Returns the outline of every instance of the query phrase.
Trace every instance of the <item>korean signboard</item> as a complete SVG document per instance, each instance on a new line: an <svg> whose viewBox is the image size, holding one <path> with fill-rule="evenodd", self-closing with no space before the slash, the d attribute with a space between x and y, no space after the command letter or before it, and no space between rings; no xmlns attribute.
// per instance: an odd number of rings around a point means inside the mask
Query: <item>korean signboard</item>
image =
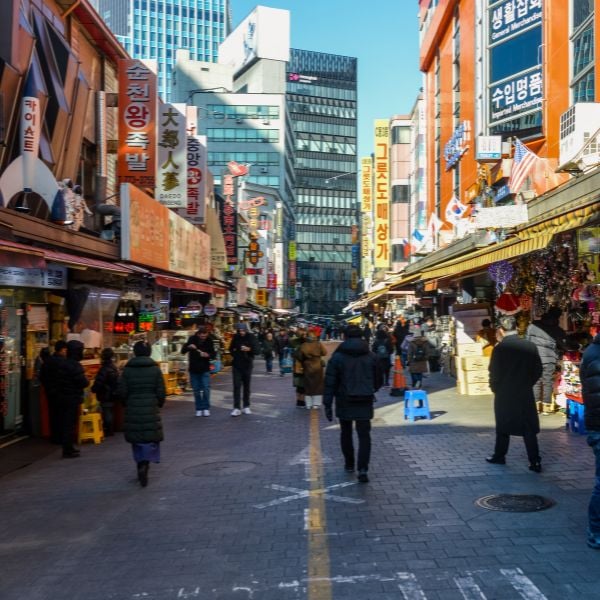
<svg viewBox="0 0 600 600"><path fill-rule="evenodd" d="M122 183L120 192L122 216L121 254L123 259L163 270L204 279L210 279L210 240L208 235L134 186Z"/></svg>
<svg viewBox="0 0 600 600"><path fill-rule="evenodd" d="M163 204L171 208L186 208L188 204L187 151L188 146L187 142L186 117L185 105L169 104L163 104L159 107L158 122L158 155L157 168L156 199Z"/></svg>
<svg viewBox="0 0 600 600"><path fill-rule="evenodd" d="M512 35L516 34L529 27L542 22L542 0L506 0L490 9L489 22L490 44L499 42Z"/></svg>
<svg viewBox="0 0 600 600"><path fill-rule="evenodd" d="M509 131L514 134L525 129L531 133L534 128L541 128L544 89L543 80L543 59L544 45L542 21L543 9L543 0L502 0L489 3L488 12L489 36L489 48L488 115L492 133L503 133Z"/></svg>
<svg viewBox="0 0 600 600"><path fill-rule="evenodd" d="M229 172L224 172L222 176L222 198L220 202L220 221L224 239L228 265L236 265L238 262L238 252L237 231L238 219L236 203L236 186L234 177Z"/></svg>
<svg viewBox="0 0 600 600"><path fill-rule="evenodd" d="M207 224L206 210L207 184L208 171L207 162L207 137L197 135L197 106L186 106L187 150L187 204L185 208L176 209L178 214L195 225Z"/></svg>
<svg viewBox="0 0 600 600"><path fill-rule="evenodd" d="M131 183L141 188L149 188L154 190L156 177L156 126L157 104L157 83L156 76L142 61L133 59L120 59L119 64L119 133L118 156L118 178L120 183Z"/></svg>
<svg viewBox="0 0 600 600"><path fill-rule="evenodd" d="M377 119L375 123L375 134L374 179L374 196L375 232L374 265L376 269L390 269L390 220L389 216L390 206L390 178L389 155L389 123L387 119Z"/></svg>
<svg viewBox="0 0 600 600"><path fill-rule="evenodd" d="M541 66L529 72L490 86L490 115L491 121L498 121L536 110L541 110L543 98L542 71Z"/></svg>
<svg viewBox="0 0 600 600"><path fill-rule="evenodd" d="M67 289L67 267L52 264L48 264L47 268L43 269L39 268L0 267L0 285L11 287L29 287L47 289Z"/></svg>
<svg viewBox="0 0 600 600"><path fill-rule="evenodd" d="M372 266L371 256L371 252L373 201L373 163L371 157L361 158L361 274L363 279L370 278Z"/></svg>
<svg viewBox="0 0 600 600"><path fill-rule="evenodd" d="M502 157L502 136L478 136L476 146L476 155L475 157L477 161L485 161L492 160L490 161L500 160Z"/></svg>
<svg viewBox="0 0 600 600"><path fill-rule="evenodd" d="M463 155L469 148L470 138L470 121L463 121L454 131L452 136L446 144L444 148L444 155L446 163L446 170L450 169L456 165Z"/></svg>

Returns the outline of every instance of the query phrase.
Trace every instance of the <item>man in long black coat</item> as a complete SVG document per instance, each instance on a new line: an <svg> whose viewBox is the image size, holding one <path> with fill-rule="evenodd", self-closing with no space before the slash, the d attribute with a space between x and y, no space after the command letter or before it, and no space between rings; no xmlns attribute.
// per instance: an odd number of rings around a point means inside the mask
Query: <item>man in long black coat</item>
<svg viewBox="0 0 600 600"><path fill-rule="evenodd" d="M59 370L67 355L67 343L63 340L59 340L55 343L54 352L42 365L40 371L40 380L45 390L48 403L49 420L50 428L50 438L52 442L58 444L62 443L61 436L61 431L62 427L61 423L60 396L62 391L58 379Z"/></svg>
<svg viewBox="0 0 600 600"><path fill-rule="evenodd" d="M365 483L369 481L368 474L371 446L370 432L372 419L374 415L373 403L375 399L375 392L381 387L383 380L376 355L370 352L368 342L361 338L363 331L357 326L349 326L345 333L345 340L335 351L328 362L325 377L323 400L326 416L329 421L333 420L332 404L335 397L336 415L340 421L341 434L340 438L342 452L344 456L346 471L353 472L355 467L355 457L352 436L353 422L355 422L359 443L357 461L359 481Z"/></svg>
<svg viewBox="0 0 600 600"><path fill-rule="evenodd" d="M485 460L494 464L505 464L505 456L508 450L511 435L523 436L529 460L529 469L536 472L541 472L541 462L537 439L540 428L533 387L542 374L542 364L537 348L533 343L518 336L515 317L505 316L499 319L498 336L501 340L492 353L489 366L490 387L494 395L494 408L496 424L496 441L494 454Z"/></svg>

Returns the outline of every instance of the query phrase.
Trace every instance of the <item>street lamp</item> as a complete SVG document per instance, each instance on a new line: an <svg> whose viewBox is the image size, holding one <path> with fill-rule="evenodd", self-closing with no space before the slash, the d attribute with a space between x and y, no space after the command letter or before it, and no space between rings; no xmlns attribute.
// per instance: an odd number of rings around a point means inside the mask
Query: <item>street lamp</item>
<svg viewBox="0 0 600 600"><path fill-rule="evenodd" d="M345 176L351 175L355 175L358 173L356 172L348 172L346 173L341 174L331 177L327 178L324 180L326 184L328 184L333 181Z"/></svg>

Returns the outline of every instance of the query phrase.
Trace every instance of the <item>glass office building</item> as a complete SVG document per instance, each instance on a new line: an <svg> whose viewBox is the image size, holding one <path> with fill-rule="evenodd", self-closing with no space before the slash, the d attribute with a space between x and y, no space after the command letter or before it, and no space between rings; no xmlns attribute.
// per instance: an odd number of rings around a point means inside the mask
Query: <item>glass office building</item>
<svg viewBox="0 0 600 600"><path fill-rule="evenodd" d="M218 47L228 34L231 28L229 0L94 0L94 5L103 19L132 57L142 59L152 59L157 61L159 72L159 92L162 98L168 101L170 97L171 81L175 60L176 49L189 49L191 59L209 62L217 62Z"/></svg>
<svg viewBox="0 0 600 600"><path fill-rule="evenodd" d="M297 260L298 278L297 303L302 313L334 315L340 313L356 293L356 274L352 260L352 247L356 242L358 219L357 188L357 58L292 49L287 72L287 102L295 136L296 214L295 238L297 243Z"/></svg>

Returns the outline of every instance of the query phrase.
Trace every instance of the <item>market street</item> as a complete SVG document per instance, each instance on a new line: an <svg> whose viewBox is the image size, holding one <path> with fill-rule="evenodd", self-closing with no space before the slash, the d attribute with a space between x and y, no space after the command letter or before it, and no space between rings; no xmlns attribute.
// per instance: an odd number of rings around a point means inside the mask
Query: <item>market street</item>
<svg viewBox="0 0 600 600"><path fill-rule="evenodd" d="M290 375L265 374L263 361L256 361L251 415L231 418L231 374L227 370L213 378L212 417L196 419L190 394L169 398L163 413L165 432L161 465L151 465L149 487L139 488L130 449L120 434L98 445L83 445L80 460L61 460L58 446L51 454L0 478L1 543L0 597L4 600L173 600L183 598L206 600L243 600L528 599L599 598L600 583L599 554L585 546L586 511L593 480L593 457L582 436L564 431L564 415L543 416L540 440L544 470L540 475L529 471L522 441L514 438L504 467L484 462L493 445L491 397L458 397L451 378L435 373L426 378L433 420L404 422L402 403L385 389L378 393L369 484L358 484L355 477L345 473L338 445L339 427L326 421L321 411L296 409ZM538 494L555 500L555 507L536 513L505 513L476 507L475 500L495 493Z"/></svg>

